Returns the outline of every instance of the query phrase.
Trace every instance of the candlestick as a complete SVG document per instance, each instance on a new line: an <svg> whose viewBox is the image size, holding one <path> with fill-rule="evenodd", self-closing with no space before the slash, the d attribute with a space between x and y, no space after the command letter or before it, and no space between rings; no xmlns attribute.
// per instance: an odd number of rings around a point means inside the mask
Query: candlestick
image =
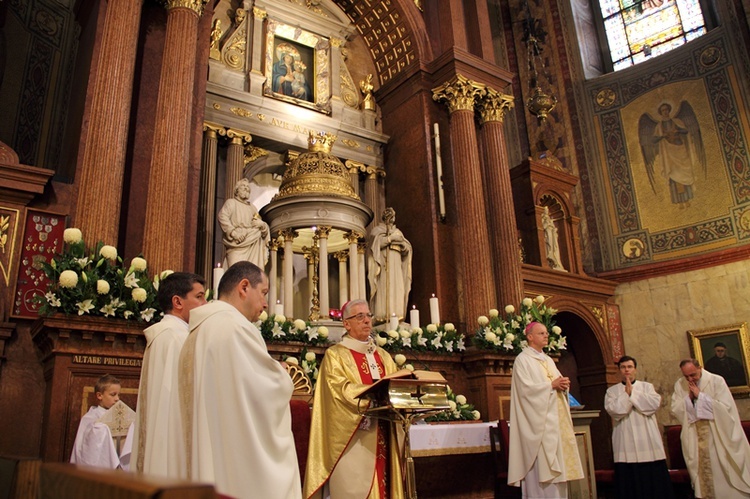
<svg viewBox="0 0 750 499"><path fill-rule="evenodd" d="M412 328L412 329L421 327L420 326L419 321L420 321L419 310L416 309L416 306L413 306L413 308L410 312L410 324Z"/></svg>
<svg viewBox="0 0 750 499"><path fill-rule="evenodd" d="M397 330L399 322L398 318L395 313L393 313L390 318L390 329L393 330Z"/></svg>
<svg viewBox="0 0 750 499"><path fill-rule="evenodd" d="M430 317L431 323L436 325L440 324L440 316L438 298L433 293L432 296L429 300L430 310Z"/></svg>
<svg viewBox="0 0 750 499"><path fill-rule="evenodd" d="M218 294L219 284L221 279L224 274L224 270L221 265L221 263L217 263L215 268L213 270L213 294L212 299L218 299Z"/></svg>
<svg viewBox="0 0 750 499"><path fill-rule="evenodd" d="M277 300L275 305L274 303L274 314L277 315L284 315L284 310L283 305L280 300Z"/></svg>

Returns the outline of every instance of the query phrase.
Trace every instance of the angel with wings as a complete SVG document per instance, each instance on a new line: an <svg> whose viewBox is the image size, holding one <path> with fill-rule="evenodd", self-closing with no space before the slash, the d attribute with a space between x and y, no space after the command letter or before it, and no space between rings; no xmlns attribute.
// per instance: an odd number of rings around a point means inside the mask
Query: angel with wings
<svg viewBox="0 0 750 499"><path fill-rule="evenodd" d="M639 140L648 176L652 189L656 193L654 167L657 162L661 168L661 175L668 180L672 203L677 204L682 208L687 208L693 196L693 186L696 175L695 169L700 166L706 176L706 160L699 123L691 105L686 101L682 101L676 113L672 116L672 106L664 101L658 108L659 116L656 120L647 112L640 117L638 126Z"/></svg>

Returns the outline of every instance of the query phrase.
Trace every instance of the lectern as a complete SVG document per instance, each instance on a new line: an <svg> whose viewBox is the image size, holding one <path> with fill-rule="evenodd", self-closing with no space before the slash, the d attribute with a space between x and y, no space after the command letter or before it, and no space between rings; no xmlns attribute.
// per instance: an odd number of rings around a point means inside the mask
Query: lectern
<svg viewBox="0 0 750 499"><path fill-rule="evenodd" d="M400 453L400 462L406 498L413 499L417 498L414 464L411 454L409 431L411 425L415 422L450 408L447 396L447 382L439 373L424 371L401 371L382 379L369 387L357 396L361 401L370 400L369 406L359 410L362 415L399 423L404 433L404 443Z"/></svg>

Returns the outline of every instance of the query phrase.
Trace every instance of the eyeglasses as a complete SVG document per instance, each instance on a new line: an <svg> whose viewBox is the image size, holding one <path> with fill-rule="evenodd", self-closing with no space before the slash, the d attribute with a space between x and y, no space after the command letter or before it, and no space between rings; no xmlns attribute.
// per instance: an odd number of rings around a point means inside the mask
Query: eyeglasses
<svg viewBox="0 0 750 499"><path fill-rule="evenodd" d="M363 322L365 318L369 318L371 321L374 316L372 313L360 313L346 318L343 320L351 320L353 319L359 322Z"/></svg>

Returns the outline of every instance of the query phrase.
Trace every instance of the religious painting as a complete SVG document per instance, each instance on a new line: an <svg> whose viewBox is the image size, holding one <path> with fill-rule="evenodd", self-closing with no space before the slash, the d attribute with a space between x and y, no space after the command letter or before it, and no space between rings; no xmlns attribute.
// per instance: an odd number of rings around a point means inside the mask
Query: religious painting
<svg viewBox="0 0 750 499"><path fill-rule="evenodd" d="M750 393L750 342L747 322L700 330L688 331L691 353L707 371L722 376L734 395Z"/></svg>
<svg viewBox="0 0 750 499"><path fill-rule="evenodd" d="M269 20L267 24L265 67L266 82L264 88L265 95L297 105L323 112L330 113L330 45L328 39L295 27Z"/></svg>

